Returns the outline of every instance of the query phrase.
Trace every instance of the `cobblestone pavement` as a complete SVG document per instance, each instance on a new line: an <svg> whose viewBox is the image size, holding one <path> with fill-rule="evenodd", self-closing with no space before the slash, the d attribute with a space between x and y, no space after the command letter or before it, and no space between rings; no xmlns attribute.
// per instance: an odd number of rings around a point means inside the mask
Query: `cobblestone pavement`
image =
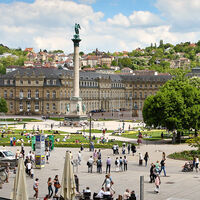
<svg viewBox="0 0 200 200"><path fill-rule="evenodd" d="M200 200L200 173L192 172L186 173L180 172L185 161L180 161L169 159L166 160L166 165L167 177L163 177L163 173L161 176L161 189L159 194L154 194L154 184L149 183L149 173L150 163L161 159L163 150L167 155L173 152L191 149L188 145L180 145L143 145L137 148L137 152L134 156L128 155L128 172L116 172L113 166L115 157L110 149L102 150L103 164L103 174L97 174L95 165L93 171L95 172L91 174L87 173L87 166L86 164L87 160L92 153L85 149L82 154L82 162L78 170L77 174L79 178L81 191L87 186L91 187L92 192L98 192L103 182L105 174L105 161L108 155L112 157L112 164L111 175L113 179L116 193L115 197L124 192L127 187L131 190L135 190L139 200L139 184L140 176L144 174L145 185L144 183L145 193L145 200ZM65 151L68 149L66 148L55 148L50 157L50 163L45 165L44 169L35 169L35 178L38 177L40 182L39 189L39 196L41 200L47 192L47 180L49 176L53 178L57 173L61 182ZM3 184L3 189L0 190L0 196L9 198L13 186L14 174L10 173L9 183ZM144 155L145 151L149 151L150 159L147 167L141 166L138 165L138 153L140 152ZM27 186L30 199L32 199L33 193L33 180L29 177L27 177ZM75 159L79 149L70 149L72 152ZM17 150L17 147L7 147L14 152ZM26 153L31 148L26 147Z"/></svg>

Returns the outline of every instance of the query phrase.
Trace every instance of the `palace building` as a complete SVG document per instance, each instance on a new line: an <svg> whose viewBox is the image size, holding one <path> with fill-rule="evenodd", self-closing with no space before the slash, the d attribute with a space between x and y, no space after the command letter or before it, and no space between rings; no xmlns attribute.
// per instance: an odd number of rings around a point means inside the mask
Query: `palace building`
<svg viewBox="0 0 200 200"><path fill-rule="evenodd" d="M66 108L70 101L70 99L73 95L73 71L54 68L19 68L14 71L8 73L0 77L0 96L6 99L8 106L8 114L17 115L64 115L67 113ZM147 97L147 96L155 94L164 83L172 77L168 74L162 74L152 71L136 71L132 74L105 74L93 72L88 72L80 71L80 95L86 107L86 111L89 112L92 110L98 110L102 109L108 111L116 109L124 109L141 111L143 107L144 101Z"/></svg>

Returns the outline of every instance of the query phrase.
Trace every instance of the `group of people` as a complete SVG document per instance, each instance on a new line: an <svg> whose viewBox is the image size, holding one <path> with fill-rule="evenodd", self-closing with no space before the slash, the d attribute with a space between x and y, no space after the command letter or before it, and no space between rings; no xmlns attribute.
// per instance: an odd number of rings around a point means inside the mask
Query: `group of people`
<svg viewBox="0 0 200 200"><path fill-rule="evenodd" d="M92 157L91 155L87 162L88 169L88 173L92 173L93 171L93 166L96 165L97 169L97 173L102 173L102 167L103 165L101 157L101 152L99 149L98 153L95 149L95 152L94 152ZM122 157L116 157L114 165L115 165L115 171L127 171L127 169L128 161L126 156ZM112 161L110 157L109 155L106 161L106 174L111 172L111 167ZM78 160L80 160L80 153L78 153ZM79 162L80 164L80 161Z"/></svg>
<svg viewBox="0 0 200 200"><path fill-rule="evenodd" d="M155 185L155 192L158 193L159 193L160 186L161 182L160 175L162 171L164 172L164 176L166 176L165 163L166 158L165 156L165 152L163 152L162 155L162 160L159 162L158 160L155 164L153 163L151 164L150 171L150 179L149 183L153 183L154 181Z"/></svg>
<svg viewBox="0 0 200 200"><path fill-rule="evenodd" d="M44 200L46 200L50 199L53 195L53 193L54 193L54 197L58 197L58 194L57 196L60 187L61 187L58 177L58 175L56 175L53 181L51 177L49 177L47 181L48 193L45 197ZM39 189L39 180L40 179L36 178L33 185L33 189L35 192L34 196L37 200L38 199ZM53 185L54 187L54 191L53 190Z"/></svg>

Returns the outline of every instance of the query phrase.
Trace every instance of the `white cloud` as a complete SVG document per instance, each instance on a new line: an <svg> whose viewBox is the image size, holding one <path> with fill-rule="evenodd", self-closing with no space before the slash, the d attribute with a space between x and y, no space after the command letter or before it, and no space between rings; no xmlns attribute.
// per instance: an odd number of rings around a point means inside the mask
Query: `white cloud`
<svg viewBox="0 0 200 200"><path fill-rule="evenodd" d="M163 24L163 21L156 15L148 11L134 11L132 15L129 16L129 18L131 22L132 25L138 27L148 27L157 26Z"/></svg>
<svg viewBox="0 0 200 200"><path fill-rule="evenodd" d="M200 7L200 1L198 0L157 0L156 5L156 6L161 12L166 21L171 24L172 30L173 31L183 31L187 32L192 31L198 31L200 24L200 11L199 13Z"/></svg>
<svg viewBox="0 0 200 200"><path fill-rule="evenodd" d="M0 4L0 42L11 47L33 47L37 50L42 49L62 49L67 52L72 52L73 48L72 38L74 33L74 23L80 23L81 29L80 33L82 40L80 47L82 51L88 52L98 48L103 51L111 51L132 50L138 47L144 47L153 43L158 42L162 39L166 42L175 43L187 41L198 41L200 37L200 31L195 29L194 23L199 23L200 18L197 12L199 5L198 1L192 0L158 0L156 5L159 9L162 15L162 20L160 16L147 11L133 11L131 15L127 16L120 13L108 19L104 19L104 14L101 12L95 12L90 5L76 3L72 1L60 0L37 0L33 3L29 4L21 2L17 2L10 4ZM185 27L192 26L183 33L184 23L185 21ZM177 7L182 11L176 11ZM187 4L191 1L191 5ZM183 20L179 17L182 16ZM181 31L178 30L182 27Z"/></svg>

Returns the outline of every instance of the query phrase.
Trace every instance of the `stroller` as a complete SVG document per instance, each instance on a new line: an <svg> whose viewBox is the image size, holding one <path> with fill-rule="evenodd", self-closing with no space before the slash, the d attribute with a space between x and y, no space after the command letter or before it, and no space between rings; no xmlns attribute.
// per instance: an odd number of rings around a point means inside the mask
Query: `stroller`
<svg viewBox="0 0 200 200"><path fill-rule="evenodd" d="M182 172L188 172L193 171L193 164L190 162L186 162L183 167Z"/></svg>

